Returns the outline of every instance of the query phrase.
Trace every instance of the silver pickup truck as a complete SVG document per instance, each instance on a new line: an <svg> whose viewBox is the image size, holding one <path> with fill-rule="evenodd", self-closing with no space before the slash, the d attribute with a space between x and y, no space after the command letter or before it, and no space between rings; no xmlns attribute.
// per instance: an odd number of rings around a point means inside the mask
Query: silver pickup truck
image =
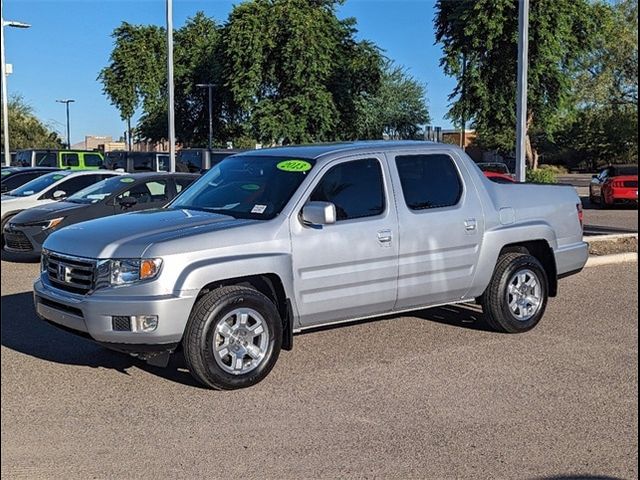
<svg viewBox="0 0 640 480"><path fill-rule="evenodd" d="M572 187L492 183L463 151L448 145L419 142L358 142L354 143L279 148L247 152L224 159L165 208L98 219L63 228L49 236L44 245L40 275L34 286L35 307L40 317L111 348L135 355L156 365L166 365L170 354L181 347L192 375L206 386L223 389L247 387L260 381L271 371L282 349L291 350L294 333L311 328L447 304L477 301L482 305L487 323L497 331L516 333L532 329L543 316L549 296L557 295L559 278L581 271L589 255L582 233L580 200Z"/></svg>

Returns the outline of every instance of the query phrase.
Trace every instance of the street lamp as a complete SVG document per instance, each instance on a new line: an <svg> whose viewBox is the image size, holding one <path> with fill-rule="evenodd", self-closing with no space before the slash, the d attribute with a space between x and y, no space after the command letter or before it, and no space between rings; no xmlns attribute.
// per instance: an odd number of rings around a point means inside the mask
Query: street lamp
<svg viewBox="0 0 640 480"><path fill-rule="evenodd" d="M2 3L0 2L0 74L2 86L2 115L4 130L4 139L3 143L4 155L4 162L8 167L10 164L10 151L9 136L8 113L7 72L6 74L5 48L4 27L10 27L26 29L32 25L15 21L5 21L2 14Z"/></svg>
<svg viewBox="0 0 640 480"><path fill-rule="evenodd" d="M75 100L73 99L62 99L60 100L56 100L57 103L62 103L66 105L66 118L67 140L67 148L69 151L71 147L70 132L70 123L69 108L69 104L75 102Z"/></svg>
<svg viewBox="0 0 640 480"><path fill-rule="evenodd" d="M215 85L210 83L205 84L197 84L196 87L203 88L208 88L208 112L209 132L209 136L208 145L210 151L213 147L213 131L212 108L212 92Z"/></svg>

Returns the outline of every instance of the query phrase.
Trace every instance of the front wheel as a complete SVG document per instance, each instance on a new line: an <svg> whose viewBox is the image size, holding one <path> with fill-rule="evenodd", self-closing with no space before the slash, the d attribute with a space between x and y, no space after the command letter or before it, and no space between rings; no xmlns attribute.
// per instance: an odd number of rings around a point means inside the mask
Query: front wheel
<svg viewBox="0 0 640 480"><path fill-rule="evenodd" d="M532 329L538 324L544 314L548 300L548 279L544 268L537 258L530 255L519 253L508 253L499 258L493 277L487 289L481 298L481 302L486 319L490 326L496 330L509 333L521 333Z"/></svg>
<svg viewBox="0 0 640 480"><path fill-rule="evenodd" d="M183 340L185 359L191 374L200 382L206 386L217 389L235 389L249 387L259 382L266 377L276 363L281 348L282 338L282 322L275 306L267 297L252 288L232 286L223 287L208 293L198 300L189 319Z"/></svg>

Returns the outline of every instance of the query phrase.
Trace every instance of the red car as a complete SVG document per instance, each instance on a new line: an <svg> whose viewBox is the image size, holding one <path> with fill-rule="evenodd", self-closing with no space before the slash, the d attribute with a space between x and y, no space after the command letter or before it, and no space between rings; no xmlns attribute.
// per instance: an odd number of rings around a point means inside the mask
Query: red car
<svg viewBox="0 0 640 480"><path fill-rule="evenodd" d="M599 203L602 208L607 208L619 203L638 204L638 165L616 165L607 167L599 175L594 175L590 185L590 199L592 203Z"/></svg>
<svg viewBox="0 0 640 480"><path fill-rule="evenodd" d="M515 183L515 179L510 173L508 168L506 164L494 162L495 163L478 163L478 167L482 170L485 176L495 182L500 183Z"/></svg>

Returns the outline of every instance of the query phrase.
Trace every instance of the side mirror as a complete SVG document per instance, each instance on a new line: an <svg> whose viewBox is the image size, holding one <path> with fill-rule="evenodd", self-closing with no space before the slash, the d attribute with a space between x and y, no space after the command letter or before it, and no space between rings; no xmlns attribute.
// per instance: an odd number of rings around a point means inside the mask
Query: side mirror
<svg viewBox="0 0 640 480"><path fill-rule="evenodd" d="M61 190L58 190L54 192L52 198L55 200L60 200L66 197L67 195L65 191Z"/></svg>
<svg viewBox="0 0 640 480"><path fill-rule="evenodd" d="M302 220L305 225L318 227L324 225L335 224L337 216L335 204L328 202L322 202L317 201L308 203L303 207L302 214Z"/></svg>
<svg viewBox="0 0 640 480"><path fill-rule="evenodd" d="M129 197L123 197L123 198L119 200L119 205L123 208L130 208L137 204L137 199L134 197L127 196Z"/></svg>

